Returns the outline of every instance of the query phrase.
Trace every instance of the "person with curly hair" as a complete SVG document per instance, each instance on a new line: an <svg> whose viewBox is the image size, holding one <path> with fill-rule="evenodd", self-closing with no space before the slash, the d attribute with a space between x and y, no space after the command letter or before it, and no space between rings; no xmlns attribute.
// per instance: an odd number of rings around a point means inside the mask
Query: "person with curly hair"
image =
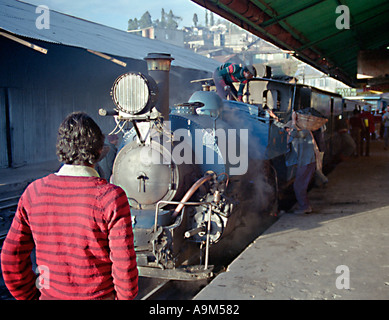
<svg viewBox="0 0 389 320"><path fill-rule="evenodd" d="M57 144L57 155L60 162L71 165L76 165L93 166L99 159L105 138L97 124L86 113L80 112L74 112L67 116L58 129Z"/></svg>
<svg viewBox="0 0 389 320"><path fill-rule="evenodd" d="M129 203L126 195L122 188L109 183L104 179L99 177L93 165L99 160L105 139L98 125L85 112L74 112L67 116L59 127L57 142L57 157L64 164L58 172L36 180L28 186L20 199L15 216L1 252L1 266L5 283L12 295L17 299L89 300L94 299L133 299L138 293L138 275ZM35 247L38 276L33 272L30 255Z"/></svg>

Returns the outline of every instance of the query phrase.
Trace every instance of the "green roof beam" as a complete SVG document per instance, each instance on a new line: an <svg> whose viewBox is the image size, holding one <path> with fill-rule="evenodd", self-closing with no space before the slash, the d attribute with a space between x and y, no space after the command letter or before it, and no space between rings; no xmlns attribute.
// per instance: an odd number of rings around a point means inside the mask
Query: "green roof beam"
<svg viewBox="0 0 389 320"><path fill-rule="evenodd" d="M326 0L317 0L313 2L298 9L288 13L281 15L275 16L277 17L260 24L260 26L264 28L265 28L294 15L306 10Z"/></svg>

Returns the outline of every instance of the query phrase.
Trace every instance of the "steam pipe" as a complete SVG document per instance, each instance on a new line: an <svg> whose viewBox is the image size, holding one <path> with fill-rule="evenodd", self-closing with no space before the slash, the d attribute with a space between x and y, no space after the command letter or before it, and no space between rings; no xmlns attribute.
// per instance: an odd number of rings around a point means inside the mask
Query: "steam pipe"
<svg viewBox="0 0 389 320"><path fill-rule="evenodd" d="M177 217L177 216L180 212L184 206L184 203L188 201L197 189L203 184L208 181L212 179L213 177L212 175L209 175L205 176L196 181L192 186L186 193L180 202L181 202L176 208L172 215L173 218Z"/></svg>

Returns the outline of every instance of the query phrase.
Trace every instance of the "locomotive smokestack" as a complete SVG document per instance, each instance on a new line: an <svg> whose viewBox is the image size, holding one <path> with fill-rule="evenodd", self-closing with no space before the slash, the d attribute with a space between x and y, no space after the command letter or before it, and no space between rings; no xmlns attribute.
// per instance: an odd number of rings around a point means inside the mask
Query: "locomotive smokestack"
<svg viewBox="0 0 389 320"><path fill-rule="evenodd" d="M150 53L143 59L147 61L148 72L151 77L155 80L158 86L159 94L159 98L156 106L157 109L162 115L165 121L169 119L169 77L171 62L175 58L172 58L170 54L162 53Z"/></svg>

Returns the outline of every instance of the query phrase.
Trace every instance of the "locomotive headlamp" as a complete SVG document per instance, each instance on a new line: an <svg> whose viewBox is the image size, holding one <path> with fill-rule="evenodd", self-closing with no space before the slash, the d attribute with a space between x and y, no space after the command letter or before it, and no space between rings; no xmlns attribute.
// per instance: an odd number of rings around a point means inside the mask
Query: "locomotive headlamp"
<svg viewBox="0 0 389 320"><path fill-rule="evenodd" d="M131 115L143 114L149 111L156 104L158 97L158 88L154 80L150 77L140 73L128 72L118 77L114 83L111 92L112 99L118 110Z"/></svg>

